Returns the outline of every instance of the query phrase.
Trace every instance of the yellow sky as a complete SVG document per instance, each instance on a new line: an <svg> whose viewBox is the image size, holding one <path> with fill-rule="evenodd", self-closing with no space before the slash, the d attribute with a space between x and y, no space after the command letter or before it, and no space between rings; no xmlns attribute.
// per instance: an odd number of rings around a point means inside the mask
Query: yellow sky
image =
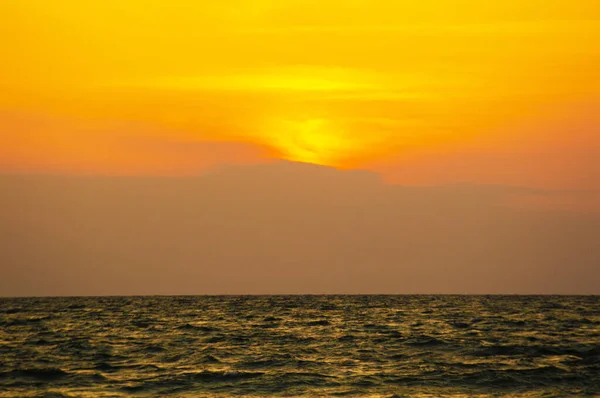
<svg viewBox="0 0 600 398"><path fill-rule="evenodd" d="M418 1L384 0L233 0L218 2L187 0L103 0L3 0L0 5L0 171L121 174L193 174L218 164L256 162L279 158L343 167L364 167L379 171L390 181L420 184L466 181L599 190L600 117L600 9L598 0L510 0L501 2L424 0Z"/></svg>

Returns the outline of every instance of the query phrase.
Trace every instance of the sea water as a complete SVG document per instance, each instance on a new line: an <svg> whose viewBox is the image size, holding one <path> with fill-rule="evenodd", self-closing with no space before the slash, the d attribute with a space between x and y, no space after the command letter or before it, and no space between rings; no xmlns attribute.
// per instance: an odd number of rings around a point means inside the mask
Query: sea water
<svg viewBox="0 0 600 398"><path fill-rule="evenodd" d="M33 298L0 298L0 397L129 397L160 396L187 397L278 396L363 397L369 396L400 397L518 396L579 397L600 395L600 297L596 296L401 296L192 296Z"/></svg>

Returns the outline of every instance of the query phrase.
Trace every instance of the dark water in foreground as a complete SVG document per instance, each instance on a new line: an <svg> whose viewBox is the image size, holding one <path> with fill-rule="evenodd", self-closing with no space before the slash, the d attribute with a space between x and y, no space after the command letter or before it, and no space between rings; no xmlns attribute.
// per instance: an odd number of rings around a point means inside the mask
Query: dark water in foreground
<svg viewBox="0 0 600 398"><path fill-rule="evenodd" d="M589 396L600 395L600 297L482 296L298 296L222 297L117 297L0 299L0 397L123 396L393 396Z"/></svg>

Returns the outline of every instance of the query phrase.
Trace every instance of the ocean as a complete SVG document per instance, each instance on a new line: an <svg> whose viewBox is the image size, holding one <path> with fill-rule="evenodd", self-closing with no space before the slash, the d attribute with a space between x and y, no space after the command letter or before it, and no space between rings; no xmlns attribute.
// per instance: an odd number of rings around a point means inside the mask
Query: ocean
<svg viewBox="0 0 600 398"><path fill-rule="evenodd" d="M197 296L0 298L0 397L145 397L152 396L197 397L582 397L600 396L600 296L462 296L410 295L384 296L298 296Z"/></svg>

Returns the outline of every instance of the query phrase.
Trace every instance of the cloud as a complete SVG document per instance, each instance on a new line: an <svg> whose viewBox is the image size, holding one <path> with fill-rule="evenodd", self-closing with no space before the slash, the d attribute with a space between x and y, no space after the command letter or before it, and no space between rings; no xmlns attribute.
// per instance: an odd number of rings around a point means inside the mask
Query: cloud
<svg viewBox="0 0 600 398"><path fill-rule="evenodd" d="M135 120L102 119L68 116L51 116L43 113L29 112L9 112L0 110L0 139L4 145L0 147L0 172L82 173L127 175L132 174L197 174L201 171L222 164L241 164L268 161L267 156L271 151L264 146L242 141L216 140L201 131L233 132L237 128L227 121L196 123L196 131L189 132L163 126L159 123L146 123Z"/></svg>
<svg viewBox="0 0 600 398"><path fill-rule="evenodd" d="M283 162L269 164L221 167L199 177L88 177L4 176L0 178L0 219L1 295L200 294L251 293L598 293L600 251L597 245L600 223L598 214L536 210L506 206L506 196L533 191L513 187L466 185L431 187L385 186L376 173L354 170L344 171L313 165Z"/></svg>

